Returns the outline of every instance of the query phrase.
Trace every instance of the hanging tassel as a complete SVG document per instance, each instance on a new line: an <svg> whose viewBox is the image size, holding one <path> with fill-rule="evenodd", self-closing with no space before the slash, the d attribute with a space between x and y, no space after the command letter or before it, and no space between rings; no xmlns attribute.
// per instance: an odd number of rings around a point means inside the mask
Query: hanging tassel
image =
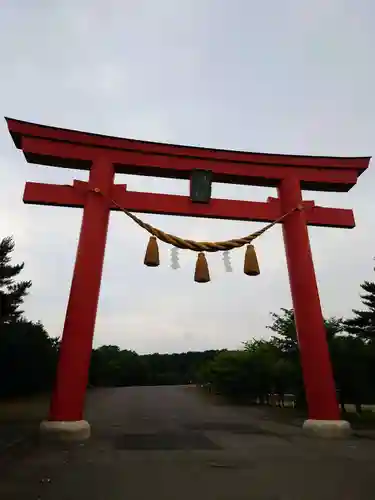
<svg viewBox="0 0 375 500"><path fill-rule="evenodd" d="M145 256L144 263L146 266L151 267L156 267L160 265L159 254L159 252L157 240L155 236L151 236L149 240Z"/></svg>
<svg viewBox="0 0 375 500"><path fill-rule="evenodd" d="M199 252L197 259L195 273L194 280L199 283L205 283L210 281L210 276L207 261L204 253L203 252Z"/></svg>
<svg viewBox="0 0 375 500"><path fill-rule="evenodd" d="M251 244L249 244L246 249L246 251L244 263L244 273L247 275L252 276L256 276L260 274L259 266L254 246Z"/></svg>

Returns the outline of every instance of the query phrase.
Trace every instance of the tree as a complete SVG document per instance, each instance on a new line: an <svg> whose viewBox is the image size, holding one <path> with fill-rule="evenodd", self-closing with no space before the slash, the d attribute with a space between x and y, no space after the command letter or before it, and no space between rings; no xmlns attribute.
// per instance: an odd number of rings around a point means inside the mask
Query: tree
<svg viewBox="0 0 375 500"><path fill-rule="evenodd" d="M53 383L58 353L59 343L57 339L50 338L40 322L27 321L23 316L23 312L20 308L31 285L31 281L19 281L15 279L24 268L24 264L11 265L11 258L15 245L13 238L9 237L0 240L0 322L1 326L0 343L0 378L2 382L0 386L0 397L24 395L49 389Z"/></svg>
<svg viewBox="0 0 375 500"><path fill-rule="evenodd" d="M53 383L58 353L58 340L50 338L40 322L35 323L24 319L20 319L3 325L0 337L0 377L1 381L0 388L0 397L25 395L50 389Z"/></svg>
<svg viewBox="0 0 375 500"><path fill-rule="evenodd" d="M341 408L345 413L345 404L350 403L355 404L357 413L361 412L363 403L372 403L374 392L371 374L373 363L371 357L371 350L360 338L344 335L336 337L331 345L331 355L338 396Z"/></svg>
<svg viewBox="0 0 375 500"><path fill-rule="evenodd" d="M209 361L206 367L206 371L207 381L211 383L215 390L221 394L232 398L245 397L255 400L257 391L255 375L253 366L249 361L251 353L244 351L222 351L211 361Z"/></svg>
<svg viewBox="0 0 375 500"><path fill-rule="evenodd" d="M281 314L271 313L273 323L266 327L277 335L277 337L273 337L274 342L280 347L282 351L296 358L299 356L298 351L298 341L294 313L293 309L281 308ZM343 318L332 317L324 320L328 344L339 334L345 330L345 323Z"/></svg>
<svg viewBox="0 0 375 500"><path fill-rule="evenodd" d="M347 339L345 345L341 346L341 356L339 357L341 362L339 373L344 391L344 396L345 401L355 402L358 413L361 408L361 403L370 401L373 402L375 395L373 390L375 379L375 282L371 281L364 281L360 286L362 292L360 296L362 303L365 307L363 310L353 309L352 311L354 316L345 321L345 329L351 338ZM346 363L342 360L346 359Z"/></svg>
<svg viewBox="0 0 375 500"><path fill-rule="evenodd" d="M16 282L14 278L24 269L24 263L15 265L11 265L11 255L15 247L14 241L12 237L5 237L0 242L0 324L6 324L19 319L22 317L23 312L20 308L28 291L31 286L31 281L22 281Z"/></svg>
<svg viewBox="0 0 375 500"><path fill-rule="evenodd" d="M245 342L245 351L247 355L248 366L252 372L253 388L257 400L262 403L269 403L269 395L276 391L276 385L280 385L276 379L276 370L277 364L281 357L281 352L279 348L274 342L261 339L262 340L253 340L249 342Z"/></svg>
<svg viewBox="0 0 375 500"><path fill-rule="evenodd" d="M361 310L353 309L354 317L346 320L345 325L349 334L360 338L369 343L374 343L375 339L375 282L364 281L360 286L364 293L360 294L361 301L366 308L365 310Z"/></svg>
<svg viewBox="0 0 375 500"><path fill-rule="evenodd" d="M279 347L284 354L298 361L299 354L298 353L298 347L297 334L293 309L282 308L279 314L273 312L270 314L273 321L271 325L267 326L268 329L274 332L277 336L272 338L273 342Z"/></svg>
<svg viewBox="0 0 375 500"><path fill-rule="evenodd" d="M283 358L288 363L279 367L283 374L281 380L279 377L279 382L281 386L285 386L295 394L296 398L296 405L300 407L306 406L304 385L300 359L297 334L294 313L293 309L282 308L280 313L271 313L273 323L267 327L277 335L270 340L277 346L278 346L283 354ZM343 332L344 328L344 322L342 318L332 317L324 320L326 329L327 341L330 348L337 336Z"/></svg>
<svg viewBox="0 0 375 500"><path fill-rule="evenodd" d="M165 354L156 353L152 354L140 355L133 351L127 350L122 350L117 346L100 346L92 351L89 380L92 386L119 386L142 385L163 385L186 384L193 382L206 381L206 373L202 367L210 360L214 358L218 351L190 352L183 353Z"/></svg>

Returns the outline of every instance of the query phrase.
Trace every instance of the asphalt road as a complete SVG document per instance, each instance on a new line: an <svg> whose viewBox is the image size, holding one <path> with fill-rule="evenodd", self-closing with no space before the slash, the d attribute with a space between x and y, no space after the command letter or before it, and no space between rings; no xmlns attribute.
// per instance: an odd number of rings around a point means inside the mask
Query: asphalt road
<svg viewBox="0 0 375 500"><path fill-rule="evenodd" d="M93 437L85 444L69 446L41 443L35 443L0 471L0 498L8 500L79 500L116 500L120 499L151 500L192 500L252 500L365 500L375 498L375 440L362 438L333 442L302 437L300 427L273 422L266 410L213 404L211 400L192 387L142 387L98 390L89 393L86 417L92 425Z"/></svg>

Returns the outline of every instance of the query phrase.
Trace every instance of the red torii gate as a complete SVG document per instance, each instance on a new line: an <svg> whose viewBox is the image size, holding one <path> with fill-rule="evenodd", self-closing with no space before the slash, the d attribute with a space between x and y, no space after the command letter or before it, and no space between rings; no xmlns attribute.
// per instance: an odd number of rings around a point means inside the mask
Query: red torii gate
<svg viewBox="0 0 375 500"><path fill-rule="evenodd" d="M102 271L110 211L122 207L135 212L266 222L271 222L299 206L304 208L287 216L282 222L288 269L309 413L305 427L327 434L348 430L348 424L341 421L337 400L310 246L307 225L346 228L353 228L355 224L352 210L315 206L314 201L303 201L301 190L346 192L356 184L358 177L368 168L370 157L347 158L265 154L229 151L155 143L93 134L47 126L6 118L9 131L17 148L22 150L26 159L30 163L85 170L89 170L89 182L74 181L72 185L58 185L27 182L23 199L24 203L83 208L83 218L74 272L62 338L55 388L52 399L49 420L41 425L46 430L74 433L81 438L90 436L90 425L82 419ZM214 199L205 204L195 203L187 196L134 192L128 191L125 185L114 185L114 173L134 174L188 180L195 169L210 170L214 182L273 187L278 188L278 198L270 198L265 202L260 202ZM98 188L104 196L99 195L93 190Z"/></svg>

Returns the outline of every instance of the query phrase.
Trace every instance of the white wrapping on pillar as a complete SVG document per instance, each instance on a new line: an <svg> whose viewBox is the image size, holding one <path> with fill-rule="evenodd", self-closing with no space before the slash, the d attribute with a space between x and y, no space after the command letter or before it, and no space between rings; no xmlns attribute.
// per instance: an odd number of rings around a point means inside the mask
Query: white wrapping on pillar
<svg viewBox="0 0 375 500"><path fill-rule="evenodd" d="M180 269L179 257L178 253L179 249L176 247L172 247L171 252L171 268L175 270Z"/></svg>
<svg viewBox="0 0 375 500"><path fill-rule="evenodd" d="M223 260L226 273L227 272L233 272L233 270L230 259L229 251L224 251L223 254Z"/></svg>

